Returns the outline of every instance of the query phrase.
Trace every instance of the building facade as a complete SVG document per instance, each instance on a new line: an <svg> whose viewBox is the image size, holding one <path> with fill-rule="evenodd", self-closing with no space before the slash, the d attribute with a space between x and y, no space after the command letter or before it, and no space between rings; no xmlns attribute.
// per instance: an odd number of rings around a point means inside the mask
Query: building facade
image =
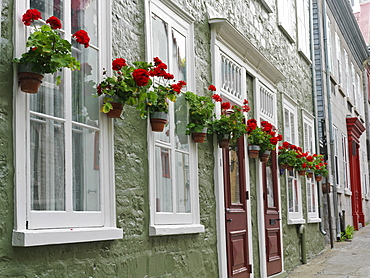
<svg viewBox="0 0 370 278"><path fill-rule="evenodd" d="M170 106L170 120L164 132L152 133L148 119L140 119L138 111L126 105L120 119L109 119L99 111L100 99L91 97L103 76L103 67L110 73L112 59L120 57L131 63L135 61L150 61L157 56L166 63L177 80L186 80L188 90L200 95L209 95L208 86L213 83L222 98L240 106L246 98L252 107L245 117L272 123L285 140L312 153L320 152L320 120L325 119L326 134L334 134L330 141L333 151L328 151L338 204L337 217L342 210L346 211L346 224L350 222L351 195L346 185L356 175L351 172L351 162L360 165L361 186L368 183L366 139L359 134L366 121L362 90L364 79L362 65L365 53L356 51L354 46L363 46L361 41L350 43L351 39L345 36L331 1L325 12L316 0L210 1L151 0L129 1L68 0L62 1L36 0L23 1L1 0L1 6L0 120L1 188L1 248L0 277L265 277L281 275L323 250L325 245L321 222L325 211L321 211L322 184L292 171L279 170L276 152L266 164L248 157L247 137L240 139L237 146L226 150L219 149L216 137L208 135L205 143L196 145L184 131L188 115L183 96ZM41 11L44 20L53 14L63 20L63 33L66 38L81 28L87 30L91 38L90 47L85 49L73 43L73 52L83 66L80 71L65 71L61 73L62 83L56 86L55 75L46 75L39 93L32 95L21 92L18 86L17 69L11 61L26 51L25 42L33 27L25 27L20 18L29 7ZM317 55L314 51L312 26L317 18L322 28L330 25L332 44L330 84L333 125L328 124L327 86L322 85L322 95L320 100ZM342 57L339 64L334 61L336 33ZM325 41L321 32L315 40L324 52ZM366 193L362 203L365 222L368 208ZM356 160L344 151L356 146ZM329 25L324 25L323 14L327 14ZM349 165L347 175L341 168ZM321 81L325 84L328 76L322 76Z"/></svg>

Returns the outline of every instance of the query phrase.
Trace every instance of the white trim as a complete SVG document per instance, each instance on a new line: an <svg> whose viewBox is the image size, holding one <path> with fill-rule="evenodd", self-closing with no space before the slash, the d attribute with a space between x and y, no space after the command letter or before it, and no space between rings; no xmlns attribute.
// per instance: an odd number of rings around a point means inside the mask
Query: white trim
<svg viewBox="0 0 370 278"><path fill-rule="evenodd" d="M97 212L85 211L71 212L75 218L75 223L65 223L61 225L62 221L58 221L57 215L66 221L65 213L58 211L30 211L30 185L30 158L27 152L30 148L29 137L29 100L30 96L20 91L18 85L17 70L14 68L14 115L13 128L15 135L14 147L15 159L15 207L13 241L13 246L28 246L104 240L123 238L123 230L116 228L116 221L114 175L114 163L113 122L104 115L100 114L100 153L105 155L100 155L100 183L101 193L100 198L101 210ZM14 34L15 56L19 58L26 48L17 46L25 46L27 34L27 29L21 21L21 15L28 7L28 1L16 1L15 6ZM99 47L111 41L111 17L100 16L98 29L106 31L99 34ZM99 67L104 67L109 70L111 62L111 48L107 47L104 51L99 51ZM110 0L103 3L98 0L100 15L111 14L111 5ZM36 223L29 222L31 214L37 216L40 222ZM66 201L66 208L72 209L72 201ZM68 82L71 78L69 74L65 74L63 78ZM66 178L66 184L71 183L71 173ZM72 110L66 105L66 118ZM50 215L50 221L46 218L42 219L42 215ZM71 154L66 154L66 159L72 160ZM66 15L67 23L70 15ZM37 227L42 229L30 230ZM54 116L47 116L53 120ZM65 119L58 119L59 122ZM63 4L68 5L68 1ZM97 130L93 126L92 130ZM65 143L71 145L71 142Z"/></svg>
<svg viewBox="0 0 370 278"><path fill-rule="evenodd" d="M315 217L311 218L309 217L307 221L307 223L321 223L322 221L322 219L320 218L313 218Z"/></svg>
<svg viewBox="0 0 370 278"><path fill-rule="evenodd" d="M297 218L293 219L288 219L288 223L286 224L290 225L301 224L305 224L306 222L306 220L302 218Z"/></svg>
<svg viewBox="0 0 370 278"><path fill-rule="evenodd" d="M198 224L191 224L189 225L150 225L149 228L149 235L152 236L175 235L184 234L186 234L203 233L205 230L204 225Z"/></svg>
<svg viewBox="0 0 370 278"><path fill-rule="evenodd" d="M109 240L121 239L123 236L123 230L118 228L110 227L106 227L104 228L87 228L65 229L32 230L13 230L13 234L12 243L13 246L21 246L25 247L34 246L46 245L63 244L70 243L87 242Z"/></svg>

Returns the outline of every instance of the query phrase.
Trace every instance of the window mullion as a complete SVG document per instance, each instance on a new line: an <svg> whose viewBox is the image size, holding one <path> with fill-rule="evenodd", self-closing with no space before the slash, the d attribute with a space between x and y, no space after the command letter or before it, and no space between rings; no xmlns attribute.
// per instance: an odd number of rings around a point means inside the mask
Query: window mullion
<svg viewBox="0 0 370 278"><path fill-rule="evenodd" d="M65 168L66 173L65 188L65 193L66 211L70 213L73 209L73 179L72 158L73 160L72 151L72 84L71 70L65 69L63 74L64 82L65 82L64 91L65 123L65 159L66 163ZM64 22L68 23L71 22L71 18L70 7L71 7L70 0L66 0L64 3ZM71 28L71 24L64 24L65 28L65 39L70 40Z"/></svg>

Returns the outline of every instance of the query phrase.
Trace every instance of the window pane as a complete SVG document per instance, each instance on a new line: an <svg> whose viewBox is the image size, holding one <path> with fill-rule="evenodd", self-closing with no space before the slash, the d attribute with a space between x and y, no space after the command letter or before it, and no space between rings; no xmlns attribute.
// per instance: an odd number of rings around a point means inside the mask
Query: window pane
<svg viewBox="0 0 370 278"><path fill-rule="evenodd" d="M272 170L271 166L267 166L269 167L266 167L266 173L267 191L267 203L268 207L275 207L275 199L274 192L273 179ZM270 164L271 162L271 156L270 158Z"/></svg>
<svg viewBox="0 0 370 278"><path fill-rule="evenodd" d="M57 117L64 118L64 81L62 75L62 81L60 85L56 87L56 82L55 78L57 74L52 75L47 73L44 77L42 85L39 90L38 94L30 94L30 110L36 112L45 114Z"/></svg>
<svg viewBox="0 0 370 278"><path fill-rule="evenodd" d="M80 71L72 71L72 106L73 120L78 122L97 127L99 124L98 120L100 111L98 98L92 97L95 92L96 85L98 81L99 70L98 61L98 52L90 47L86 49L83 46L73 43L73 54L81 63Z"/></svg>
<svg viewBox="0 0 370 278"><path fill-rule="evenodd" d="M153 47L152 45L153 52L153 56L155 57L159 57L164 63L168 65L169 60L168 47L168 27L167 23L162 20L158 17L156 15L152 14L152 35Z"/></svg>
<svg viewBox="0 0 370 278"><path fill-rule="evenodd" d="M57 17L62 20L63 18L63 0L46 1L44 0L30 0L30 8L33 9L38 9L42 14L42 18L45 20L51 16L53 15Z"/></svg>
<svg viewBox="0 0 370 278"><path fill-rule="evenodd" d="M182 94L177 100L174 105L175 107L175 139L176 149L189 152L189 136L185 134L186 130L188 115L187 103L184 96Z"/></svg>
<svg viewBox="0 0 370 278"><path fill-rule="evenodd" d="M156 212L173 212L172 197L172 186L171 175L170 160L171 162L170 150L159 147L155 147L156 167Z"/></svg>
<svg viewBox="0 0 370 278"><path fill-rule="evenodd" d="M290 113L290 126L291 124L290 130L291 132L290 137L291 143L295 144L295 129L294 122L295 124L295 119L294 119L295 117L293 113Z"/></svg>
<svg viewBox="0 0 370 278"><path fill-rule="evenodd" d="M307 203L308 207L308 212L312 212L312 195L311 193L312 189L310 179L307 179L307 197L308 205Z"/></svg>
<svg viewBox="0 0 370 278"><path fill-rule="evenodd" d="M90 40L90 44L98 47L98 34L97 1L95 0L71 0L71 12L72 34L82 29L89 33Z"/></svg>
<svg viewBox="0 0 370 278"><path fill-rule="evenodd" d="M187 80L186 71L186 40L185 36L184 36L175 30L172 30L172 41L171 39L172 45L172 64L171 62L172 67L170 70L174 75L176 80L182 80L186 81Z"/></svg>
<svg viewBox="0 0 370 278"><path fill-rule="evenodd" d="M239 159L238 155L237 150L229 150L229 155L230 183L230 187L231 203L234 204L239 204L241 203L240 194L240 188L239 163Z"/></svg>
<svg viewBox="0 0 370 278"><path fill-rule="evenodd" d="M289 110L285 109L284 110L284 133L285 141L287 141L291 143L294 143L291 141L290 126L291 125L290 123Z"/></svg>
<svg viewBox="0 0 370 278"><path fill-rule="evenodd" d="M289 212L293 212L294 211L293 208L293 187L292 183L293 181L290 177L288 180L288 195L289 201L288 199L289 205Z"/></svg>
<svg viewBox="0 0 370 278"><path fill-rule="evenodd" d="M182 213L191 213L190 194L190 189L189 166L189 155L187 154L176 152L176 169L177 201L177 212Z"/></svg>
<svg viewBox="0 0 370 278"><path fill-rule="evenodd" d="M72 163L73 171L73 209L76 211L100 211L100 191L99 168L99 131L95 131L87 128L83 128L75 125L73 127L73 138L72 136L73 144L72 149L73 159Z"/></svg>
<svg viewBox="0 0 370 278"><path fill-rule="evenodd" d="M65 169L64 146L64 125L59 122L45 118L37 117L31 115L30 126L31 167L31 210L65 210Z"/></svg>

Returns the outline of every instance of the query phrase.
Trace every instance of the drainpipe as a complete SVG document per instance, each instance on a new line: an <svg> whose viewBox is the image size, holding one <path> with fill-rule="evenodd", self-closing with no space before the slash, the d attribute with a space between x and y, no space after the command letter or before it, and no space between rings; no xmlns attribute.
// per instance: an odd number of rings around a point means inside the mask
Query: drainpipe
<svg viewBox="0 0 370 278"><path fill-rule="evenodd" d="M326 67L325 71L326 75L327 97L328 115L327 115L329 122L329 127L330 149L330 156L331 172L333 176L333 180L336 180L336 174L334 168L335 163L333 153L334 155L334 146L333 123L332 117L331 96L331 90L329 61L328 50L327 26L326 13L326 0L322 0L323 20L323 25L324 45L325 59ZM338 209L337 190L336 185L333 185L333 204L335 220L335 225L336 235L337 239L340 239L340 231L338 215Z"/></svg>
<svg viewBox="0 0 370 278"><path fill-rule="evenodd" d="M305 225L300 225L298 229L298 231L301 236L301 260L302 264L307 264L307 255L306 236L306 229Z"/></svg>
<svg viewBox="0 0 370 278"><path fill-rule="evenodd" d="M319 128L318 122L317 103L316 80L316 73L314 57L315 57L314 48L314 42L313 29L314 31L313 22L313 2L314 1L310 0L309 13L310 11L310 37L311 45L310 49L312 62L311 64L312 76L312 98L314 110L315 122L315 139L316 153L319 153L319 132L318 128ZM318 203L319 215L320 219L321 217L323 212L322 211L322 204L321 206L322 200L321 201L322 196L321 191L319 184L319 182L317 182L318 185L317 188ZM325 230L323 228L322 222L319 222L319 229L322 234L325 235L327 234Z"/></svg>

